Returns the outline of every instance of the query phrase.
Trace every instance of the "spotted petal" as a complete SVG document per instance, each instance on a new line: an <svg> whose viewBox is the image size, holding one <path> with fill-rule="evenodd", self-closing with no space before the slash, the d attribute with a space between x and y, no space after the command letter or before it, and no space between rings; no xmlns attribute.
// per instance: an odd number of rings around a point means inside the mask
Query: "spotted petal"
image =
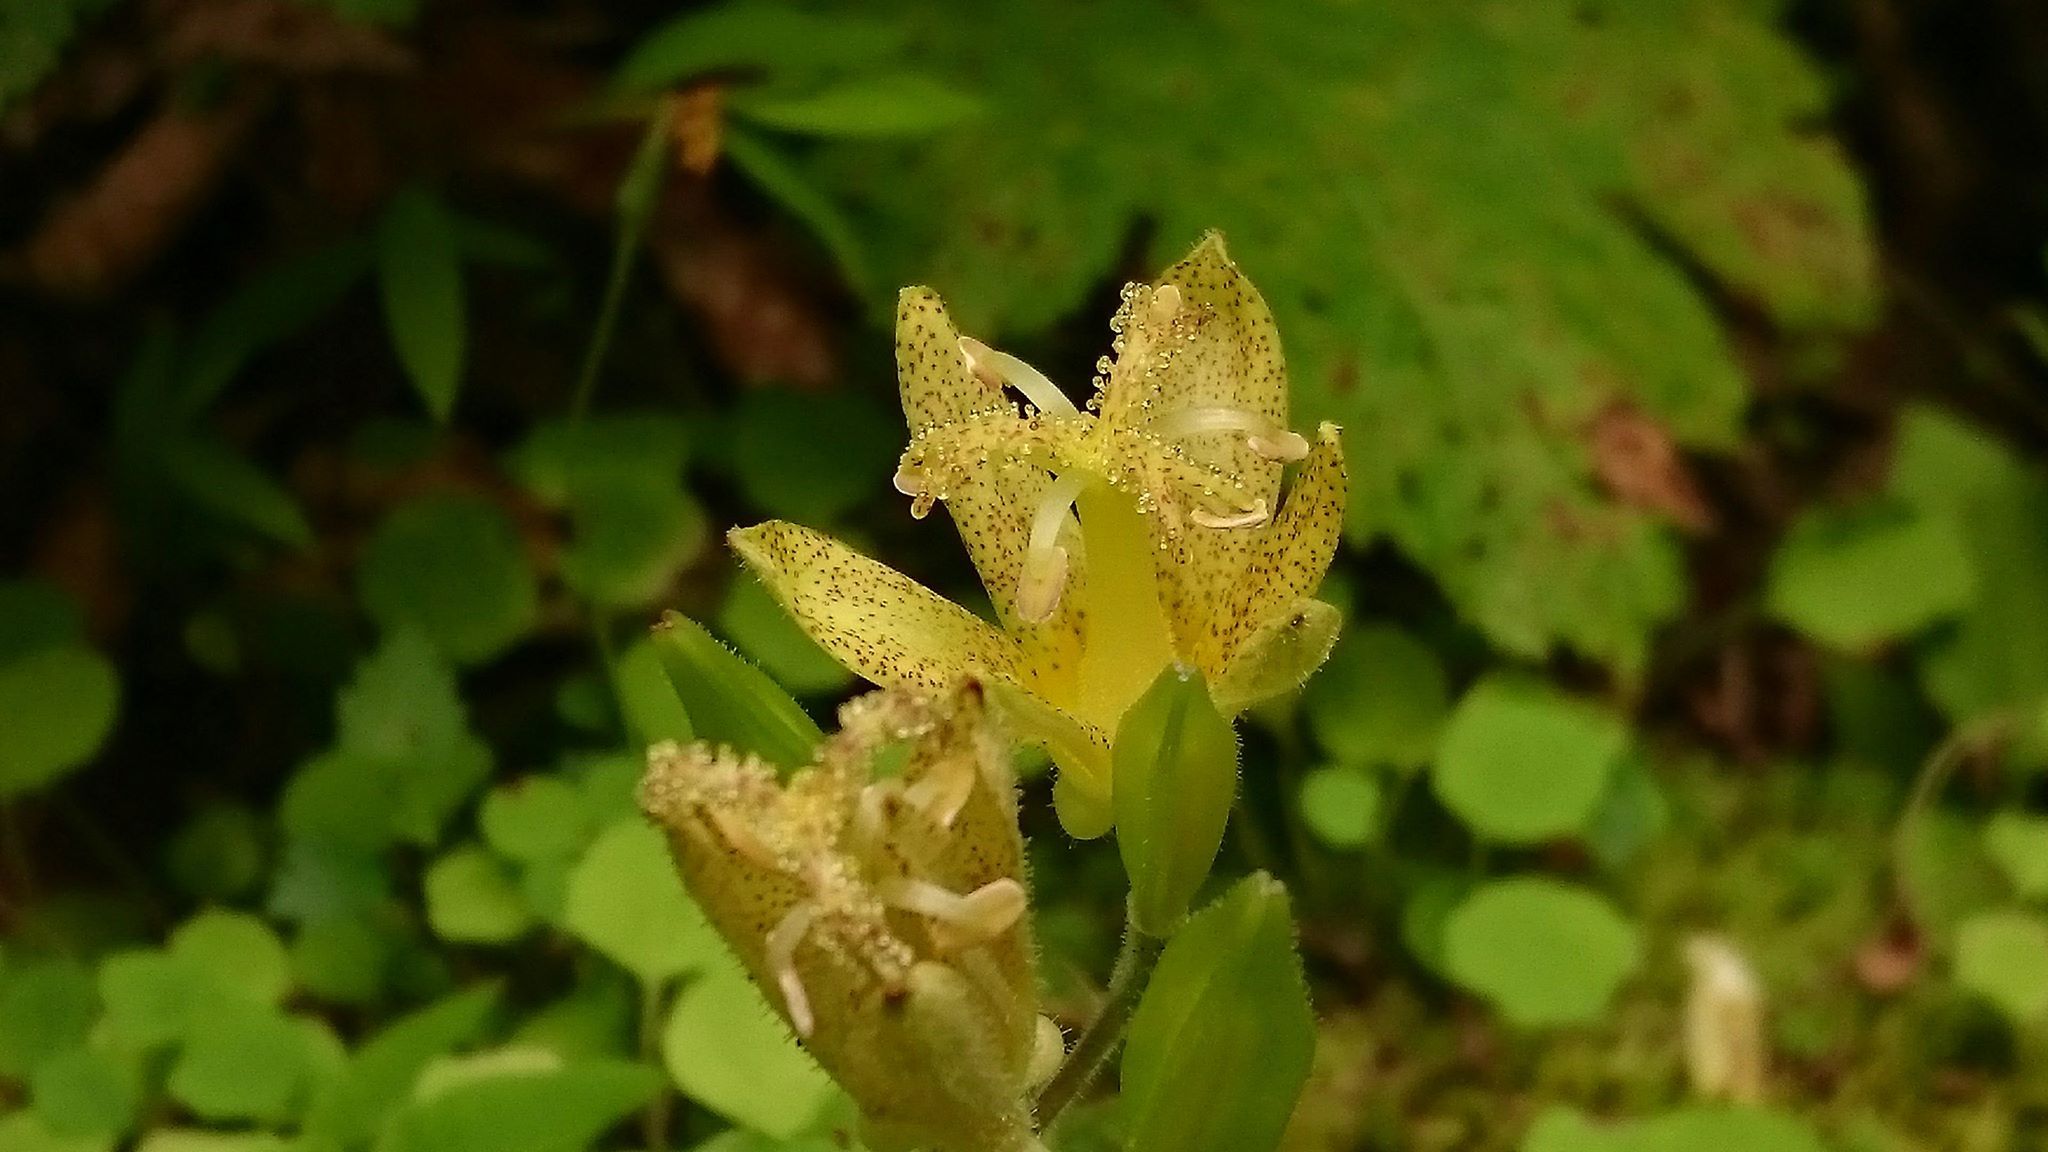
<svg viewBox="0 0 2048 1152"><path fill-rule="evenodd" d="M1017 636L1035 676L1049 692L1061 693L1078 660L1081 626L1079 598L1065 599L1053 619L1027 628L1016 611L1017 592L1035 512L1053 481L1044 467L991 454L983 464L950 483L944 504L1003 624ZM933 427L961 424L1010 411L1012 401L970 369L960 350L960 334L935 291L915 286L900 293L897 321L897 366L902 405L912 437Z"/></svg>
<svg viewBox="0 0 2048 1152"><path fill-rule="evenodd" d="M1316 589L1334 558L1340 541L1349 482L1338 425L1326 422L1320 426L1314 443L1273 522L1258 535L1257 550L1233 590L1232 610L1215 620L1218 631L1211 634L1223 653L1233 652L1256 629L1290 610Z"/></svg>
<svg viewBox="0 0 2048 1152"><path fill-rule="evenodd" d="M1017 646L994 627L907 577L821 533L781 520L730 532L731 545L808 634L844 665L880 686L936 690L949 688L978 670L1018 680L1022 658Z"/></svg>

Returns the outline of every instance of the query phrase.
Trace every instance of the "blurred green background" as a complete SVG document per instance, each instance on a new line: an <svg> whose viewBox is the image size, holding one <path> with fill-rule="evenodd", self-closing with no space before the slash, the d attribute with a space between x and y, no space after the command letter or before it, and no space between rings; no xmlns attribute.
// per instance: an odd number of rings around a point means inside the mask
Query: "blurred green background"
<svg viewBox="0 0 2048 1152"><path fill-rule="evenodd" d="M2031 1152L2048 1144L2048 13L2022 0L1273 0L821 4L650 0L0 0L0 674L0 1148L10 1152L825 1150L847 1147L847 1105L776 1027L691 908L631 799L645 743L678 723L642 635L662 607L698 617L826 718L856 688L727 557L722 530L774 515L832 531L962 601L981 594L944 518L916 522L888 482L903 441L887 324L898 286L934 285L962 324L1085 395L1116 296L1215 227L1276 312L1293 376L1296 427L1342 422L1354 481L1345 552L1324 592L1351 620L1331 662L1300 696L1253 716L1223 875L1264 867L1292 888L1323 1034L1287 1148L1339 1152ZM1123 915L1115 847L1061 837L1037 776L1024 783L1049 1007L1070 1025L1092 1012ZM1730 951L1761 995L1761 1093L1714 1091L1684 1039L1712 986L1697 940ZM1060 1132L1059 1151L1118 1147L1113 1091Z"/></svg>

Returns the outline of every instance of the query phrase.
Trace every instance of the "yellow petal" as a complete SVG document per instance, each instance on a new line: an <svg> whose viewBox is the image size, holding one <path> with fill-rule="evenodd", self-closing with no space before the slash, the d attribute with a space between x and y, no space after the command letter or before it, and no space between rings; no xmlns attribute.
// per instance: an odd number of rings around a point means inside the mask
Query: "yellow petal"
<svg viewBox="0 0 2048 1152"><path fill-rule="evenodd" d="M1022 743L1042 747L1052 758L1058 771L1055 792L1056 812L1068 833L1078 839L1091 839L1107 833L1114 822L1111 801L1111 748L1108 734L1102 729L1086 723L1014 683L991 677L983 682L992 705L1006 729Z"/></svg>
<svg viewBox="0 0 2048 1152"><path fill-rule="evenodd" d="M1049 682L1045 689L1054 691L1070 677L1079 657L1080 609L1077 597L1065 598L1051 621L1025 628L1014 607L1034 513L1053 480L1044 468L991 455L986 466L949 483L944 504L1003 624L1017 634L1036 677ZM902 405L912 435L931 427L962 422L994 412L1008 412L1010 400L975 376L959 352L960 335L936 292L915 286L900 293L897 323L897 366Z"/></svg>
<svg viewBox="0 0 2048 1152"><path fill-rule="evenodd" d="M1234 606L1225 623L1235 630L1225 634L1224 651L1229 652L1245 641L1252 630L1311 594L1320 583L1335 556L1340 541L1349 483L1338 426L1327 422L1320 426L1314 443L1272 524L1262 534L1259 551L1237 585Z"/></svg>
<svg viewBox="0 0 2048 1152"><path fill-rule="evenodd" d="M945 689L978 669L1012 678L1019 677L1020 652L1009 639L974 615L905 576L820 533L780 520L729 532L730 543L805 631L844 665L884 687Z"/></svg>
<svg viewBox="0 0 2048 1152"><path fill-rule="evenodd" d="M1340 610L1316 599L1304 599L1254 627L1228 656L1222 674L1211 684L1211 694L1219 710L1232 716L1258 703L1300 686L1328 658L1342 623Z"/></svg>

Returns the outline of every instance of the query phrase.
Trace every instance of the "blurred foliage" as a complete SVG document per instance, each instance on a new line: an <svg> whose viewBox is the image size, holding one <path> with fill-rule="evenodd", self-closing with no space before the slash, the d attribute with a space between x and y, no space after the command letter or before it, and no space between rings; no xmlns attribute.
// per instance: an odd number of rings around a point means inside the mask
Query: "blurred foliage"
<svg viewBox="0 0 2048 1152"><path fill-rule="evenodd" d="M1101 298L1218 227L1279 318L1301 427L1343 422L1355 485L1347 553L1322 595L1350 620L1321 676L1240 726L1244 772L1212 890L1162 966L1113 1091L1070 1113L1055 1150L1269 1147L1550 1152L2018 1152L2048 1146L2048 474L2043 467L2048 295L2038 227L1996 294L1959 286L1936 355L1918 352L1906 241L1878 234L1884 182L1846 157L1841 108L1911 88L1813 30L1840 6L1733 0L1400 4L994 3L420 4L410 0L0 0L0 182L8 235L0 330L11 576L0 589L0 1148L28 1152L313 1152L696 1147L704 1152L820 1152L849 1146L848 1102L784 1033L691 902L632 799L649 743L697 737L805 760L834 704L857 688L716 546L724 528L775 515L830 529L968 603L978 595L940 517L915 525L888 483L901 443L884 331L899 286L934 285L969 332L1020 351L1077 393L1109 339L1093 327ZM1058 836L1039 763L1020 758L1049 1007L1069 1025L1092 1012L1122 914L1116 847ZM1686 1081L1687 940L1701 932L1734 941L1767 1005L1765 1099L1705 1100ZM1118 803L1212 808L1187 854L1213 852L1214 793L1160 785ZM1259 1090L1312 1065L1311 1092L1290 1118ZM1163 918L1190 904L1174 858L1152 859ZM1210 1130L1184 1100L1230 1094L1241 1128ZM1305 980L1317 1019L1288 1015Z"/></svg>

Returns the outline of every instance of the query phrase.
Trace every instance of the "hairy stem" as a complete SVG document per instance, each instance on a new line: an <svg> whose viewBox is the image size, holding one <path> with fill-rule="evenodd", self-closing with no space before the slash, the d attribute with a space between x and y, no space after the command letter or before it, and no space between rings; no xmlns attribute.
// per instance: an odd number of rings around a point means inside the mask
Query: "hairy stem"
<svg viewBox="0 0 2048 1152"><path fill-rule="evenodd" d="M1059 1068L1039 1094L1034 1105L1040 1132L1048 1131L1065 1108L1082 1095L1118 1047L1165 946L1165 938L1148 935L1131 926L1127 930L1112 974L1106 1000L1095 1020L1084 1031Z"/></svg>

